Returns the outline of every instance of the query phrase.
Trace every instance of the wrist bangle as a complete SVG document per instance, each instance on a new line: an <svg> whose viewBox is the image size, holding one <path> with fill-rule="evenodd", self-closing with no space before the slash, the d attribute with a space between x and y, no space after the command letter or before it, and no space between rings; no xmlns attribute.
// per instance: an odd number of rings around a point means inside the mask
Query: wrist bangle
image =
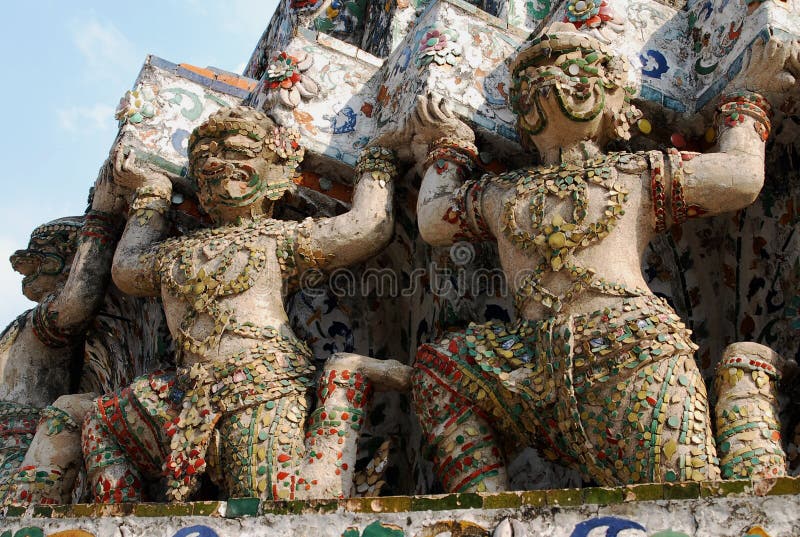
<svg viewBox="0 0 800 537"><path fill-rule="evenodd" d="M160 186L149 185L136 189L134 200L131 204L129 214L129 218L137 218L140 225L144 225L156 214L164 215L169 209L171 205L171 188Z"/></svg>
<svg viewBox="0 0 800 537"><path fill-rule="evenodd" d="M46 346L52 348L61 348L69 346L71 342L71 334L56 325L56 321L58 314L54 311L50 311L50 306L56 295L50 295L33 309L31 316L33 333L38 340Z"/></svg>
<svg viewBox="0 0 800 537"><path fill-rule="evenodd" d="M154 185L147 185L137 188L135 192L135 198L156 198L170 201L172 194L172 186L166 186L159 184Z"/></svg>
<svg viewBox="0 0 800 537"><path fill-rule="evenodd" d="M435 141L430 147L429 153L424 163L424 167L427 168L433 165L438 173L442 173L448 169L450 163L454 164L459 172L463 175L469 174L473 169L477 161L477 148L472 142L466 142L453 138L443 137Z"/></svg>
<svg viewBox="0 0 800 537"><path fill-rule="evenodd" d="M733 127L744 123L745 115L755 120L754 128L764 142L768 139L771 129L771 123L770 118L772 114L771 106L765 98L755 93L742 91L727 95L721 99L717 110L718 120L722 120L727 127Z"/></svg>
<svg viewBox="0 0 800 537"><path fill-rule="evenodd" d="M101 211L91 210L84 216L84 224L81 231L81 242L88 240L96 241L102 247L116 243L121 235L122 227L122 223L116 214Z"/></svg>
<svg viewBox="0 0 800 537"><path fill-rule="evenodd" d="M660 233L666 230L666 188L664 174L664 155L659 151L649 151L648 155L650 163L651 185L651 193L655 218L655 230Z"/></svg>
<svg viewBox="0 0 800 537"><path fill-rule="evenodd" d="M683 187L683 159L681 153L676 148L671 148L668 152L668 157L670 164L672 180L670 197L671 201L672 220L674 225L681 225L687 220L687 207L685 201Z"/></svg>
<svg viewBox="0 0 800 537"><path fill-rule="evenodd" d="M392 180L399 173L396 164L396 157L394 151L386 148L374 146L363 150L355 167L356 176L353 184L357 184L362 177L367 174L378 181L381 186Z"/></svg>

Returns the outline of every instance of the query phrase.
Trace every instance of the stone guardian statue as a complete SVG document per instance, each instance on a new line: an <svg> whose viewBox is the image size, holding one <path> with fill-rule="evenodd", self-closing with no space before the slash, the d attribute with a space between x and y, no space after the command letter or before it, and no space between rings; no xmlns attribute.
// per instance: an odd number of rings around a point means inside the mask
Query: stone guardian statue
<svg viewBox="0 0 800 537"><path fill-rule="evenodd" d="M60 218L36 228L31 235L28 247L13 254L10 260L14 269L24 275L22 290L26 297L39 304L20 316L4 332L0 341L0 413L3 427L0 469L0 493L3 503L63 503L68 501L81 464L80 425L96 394L76 394L83 358L83 335L102 303L109 282L114 249L121 232L123 222L117 215L125 203L125 198L111 179L109 166L104 165L95 184L90 211L85 216Z"/></svg>
<svg viewBox="0 0 800 537"><path fill-rule="evenodd" d="M537 149L542 164L466 182L477 156L473 132L435 98L422 99L414 115L415 143L430 143L417 209L420 233L431 245L450 245L457 241L495 241L517 313L516 321L472 325L418 349L413 380L414 403L441 483L447 491L495 491L507 489L507 457L523 447L534 446L547 458L578 470L585 480L606 486L634 483L715 480L720 476L705 384L693 358L696 348L689 330L666 302L649 291L639 265L649 241L657 234L692 217L736 210L753 202L764 182L764 150L770 127L770 104L756 93L740 92L725 96L719 103L718 152L706 154L679 152L604 153L608 141L628 138L631 125L640 117L625 88L627 64L595 38L572 30L549 33L528 42L511 61L512 86L509 98L523 145Z"/></svg>
<svg viewBox="0 0 800 537"><path fill-rule="evenodd" d="M393 233L392 180L396 173L392 151L374 147L365 151L357 167L358 179L351 210L342 216L298 222L271 219L272 208L289 186L304 152L296 132L280 127L264 114L243 106L219 111L197 128L189 139L189 173L197 182L199 202L213 221L213 227L169 240L167 215L172 185L164 175L137 167L133 156L116 155L115 181L136 191L129 219L113 262L113 279L120 289L135 296L161 296L170 331L179 349L177 372L140 377L129 388L99 399L83 428L83 451L95 502L137 502L143 500L143 482L166 478L166 498L185 501L200 487L199 476L208 470L226 497L260 497L264 499L293 499L343 496L351 494L357 436L371 389L370 377L382 378L395 363L338 355L328 361L316 388L317 408L310 417L315 373L308 347L292 333L283 304L287 293L297 289L305 272L348 266L379 252Z"/></svg>

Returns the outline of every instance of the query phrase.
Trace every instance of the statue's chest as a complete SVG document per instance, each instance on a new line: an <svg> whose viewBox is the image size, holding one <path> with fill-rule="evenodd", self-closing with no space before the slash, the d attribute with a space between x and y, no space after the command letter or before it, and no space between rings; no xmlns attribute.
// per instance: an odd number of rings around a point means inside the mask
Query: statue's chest
<svg viewBox="0 0 800 537"><path fill-rule="evenodd" d="M628 197L628 191L618 179L618 174L614 166L616 155L582 165L563 165L555 167L540 167L521 170L505 175L502 179L515 181L515 188L502 204L502 227L505 238L521 253L529 256L544 257L553 270L559 271L566 255L602 239L610 232L624 214L624 207Z"/></svg>
<svg viewBox="0 0 800 537"><path fill-rule="evenodd" d="M197 310L202 310L210 303L225 298L234 298L255 288L280 287L282 270L278 258L276 237L266 234L252 236L242 235L207 237L202 240L187 241L168 254L167 258L160 268L162 285L166 286L172 295L190 304Z"/></svg>

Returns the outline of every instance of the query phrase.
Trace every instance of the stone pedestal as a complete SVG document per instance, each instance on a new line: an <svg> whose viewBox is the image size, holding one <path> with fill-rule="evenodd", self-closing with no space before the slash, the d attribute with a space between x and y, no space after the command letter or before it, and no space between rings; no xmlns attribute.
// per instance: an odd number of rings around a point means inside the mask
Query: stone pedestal
<svg viewBox="0 0 800 537"><path fill-rule="evenodd" d="M23 510L9 509L6 518L0 520L0 535L16 537L233 537L245 535L249 537L488 537L585 537L621 535L633 537L796 537L800 532L796 511L800 495L800 480L792 478L780 478L776 480L633 486L620 488L590 488L487 494L370 498L297 502L260 502L254 499L164 505L152 504L106 506L79 505L58 507L39 506Z"/></svg>

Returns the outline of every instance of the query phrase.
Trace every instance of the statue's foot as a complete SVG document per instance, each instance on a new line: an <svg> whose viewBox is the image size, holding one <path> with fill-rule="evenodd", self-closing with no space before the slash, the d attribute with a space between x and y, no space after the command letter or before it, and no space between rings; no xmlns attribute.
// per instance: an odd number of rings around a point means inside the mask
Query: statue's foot
<svg viewBox="0 0 800 537"><path fill-rule="evenodd" d="M397 361L389 359L383 360L352 353L339 352L332 355L325 364L325 370L346 370L361 373L372 385L375 390L382 391L394 391L405 392L410 391L412 368Z"/></svg>
<svg viewBox="0 0 800 537"><path fill-rule="evenodd" d="M382 488L385 484L384 477L388 463L391 440L385 440L379 447L368 464L362 471L356 472L353 479L355 487L354 495L360 497L375 497L379 496Z"/></svg>

